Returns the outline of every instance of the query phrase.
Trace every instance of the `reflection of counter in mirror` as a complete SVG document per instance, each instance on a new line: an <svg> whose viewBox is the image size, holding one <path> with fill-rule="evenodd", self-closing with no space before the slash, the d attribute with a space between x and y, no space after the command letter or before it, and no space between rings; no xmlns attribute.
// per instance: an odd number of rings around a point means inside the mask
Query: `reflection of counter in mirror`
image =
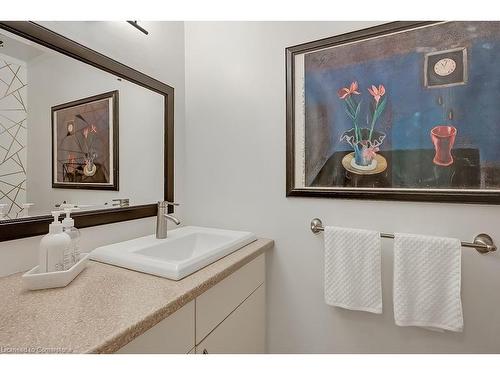
<svg viewBox="0 0 500 375"><path fill-rule="evenodd" d="M33 203L29 215L47 214L63 201L90 207L101 206L117 198L130 198L130 206L148 204L164 199L164 96L148 89L22 38L5 30L0 30L0 38L4 46L0 51L0 204L6 204L4 211L7 218L19 218L24 204ZM76 111L65 113L65 125L72 123L71 131L79 136L67 139L54 145L51 116L51 108L103 94L119 93L118 113L112 113L113 106L101 111L95 108L97 102L81 107ZM74 181L74 186L53 187L52 173L54 168L57 174L58 161L61 168L66 167L68 186ZM98 182L107 180L108 185L118 186L118 191L88 189ZM116 122L105 121L98 116L116 116ZM119 159L119 174L112 173ZM81 181L86 179L91 182L88 187ZM105 156L109 146L111 152ZM106 130L105 124L112 125ZM113 158L114 147L117 153Z"/></svg>

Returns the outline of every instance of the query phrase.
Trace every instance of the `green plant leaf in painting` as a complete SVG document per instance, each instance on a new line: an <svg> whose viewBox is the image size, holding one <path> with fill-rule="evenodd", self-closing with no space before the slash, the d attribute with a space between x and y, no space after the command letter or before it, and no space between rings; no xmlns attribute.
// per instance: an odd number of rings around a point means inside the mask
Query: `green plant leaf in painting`
<svg viewBox="0 0 500 375"><path fill-rule="evenodd" d="M352 120L355 120L355 118L353 114L351 112L348 106L346 106L344 107L345 111Z"/></svg>
<svg viewBox="0 0 500 375"><path fill-rule="evenodd" d="M348 109L353 117L355 112L354 103L351 98L346 98L345 103L347 109Z"/></svg>
<svg viewBox="0 0 500 375"><path fill-rule="evenodd" d="M374 122L378 120L379 116L381 115L385 108L387 100L386 99L388 98L384 98L377 107L374 113Z"/></svg>
<svg viewBox="0 0 500 375"><path fill-rule="evenodd" d="M354 117L356 118L354 119L357 119L359 115L360 111L361 105L362 100L361 99L357 106Z"/></svg>

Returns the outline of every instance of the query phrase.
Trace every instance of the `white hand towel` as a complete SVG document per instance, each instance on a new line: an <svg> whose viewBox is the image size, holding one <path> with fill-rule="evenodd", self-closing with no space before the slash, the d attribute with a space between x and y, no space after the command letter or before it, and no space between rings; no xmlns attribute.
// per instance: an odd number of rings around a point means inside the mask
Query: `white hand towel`
<svg viewBox="0 0 500 375"><path fill-rule="evenodd" d="M381 254L380 233L375 231L334 227L326 227L324 232L325 260L325 303L331 305L353 310L360 310L375 313L382 313L381 264Z"/></svg>
<svg viewBox="0 0 500 375"><path fill-rule="evenodd" d="M395 237L394 252L394 312L396 324L400 326L416 326L461 332L463 327L462 307L460 294L461 284L461 242L457 239L396 233Z"/></svg>

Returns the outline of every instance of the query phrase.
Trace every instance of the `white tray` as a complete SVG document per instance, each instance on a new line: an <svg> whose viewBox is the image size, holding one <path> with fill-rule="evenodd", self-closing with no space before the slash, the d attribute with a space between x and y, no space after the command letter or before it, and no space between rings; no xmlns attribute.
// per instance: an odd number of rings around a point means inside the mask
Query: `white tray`
<svg viewBox="0 0 500 375"><path fill-rule="evenodd" d="M89 253L81 253L79 261L76 263L69 269L65 271L60 271L45 273L38 273L38 266L23 274L22 278L25 287L30 290L35 290L53 288L64 287L70 283L85 267L88 261Z"/></svg>

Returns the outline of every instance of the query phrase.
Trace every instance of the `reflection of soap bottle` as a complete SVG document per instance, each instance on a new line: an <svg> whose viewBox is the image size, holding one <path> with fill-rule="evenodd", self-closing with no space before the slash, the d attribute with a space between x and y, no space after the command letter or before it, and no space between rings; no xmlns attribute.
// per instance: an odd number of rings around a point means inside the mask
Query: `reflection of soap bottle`
<svg viewBox="0 0 500 375"><path fill-rule="evenodd" d="M68 234L64 233L62 223L58 220L59 216L62 212L60 211L53 211L52 214L54 221L49 226L49 233L43 237L40 243L39 262L39 268L38 272L41 273L60 271L64 271L64 254L70 248L71 240Z"/></svg>
<svg viewBox="0 0 500 375"><path fill-rule="evenodd" d="M79 247L80 237L80 232L74 225L74 219L70 217L71 212L71 208L65 208L64 211L66 215L62 222L63 228L64 233L68 234L71 239L71 243L69 248L65 255L65 259L64 263L65 269L71 268L74 264L78 262L80 257L80 251Z"/></svg>
<svg viewBox="0 0 500 375"><path fill-rule="evenodd" d="M6 219L6 212L5 212L8 205L9 204L0 204L0 220L2 220Z"/></svg>

